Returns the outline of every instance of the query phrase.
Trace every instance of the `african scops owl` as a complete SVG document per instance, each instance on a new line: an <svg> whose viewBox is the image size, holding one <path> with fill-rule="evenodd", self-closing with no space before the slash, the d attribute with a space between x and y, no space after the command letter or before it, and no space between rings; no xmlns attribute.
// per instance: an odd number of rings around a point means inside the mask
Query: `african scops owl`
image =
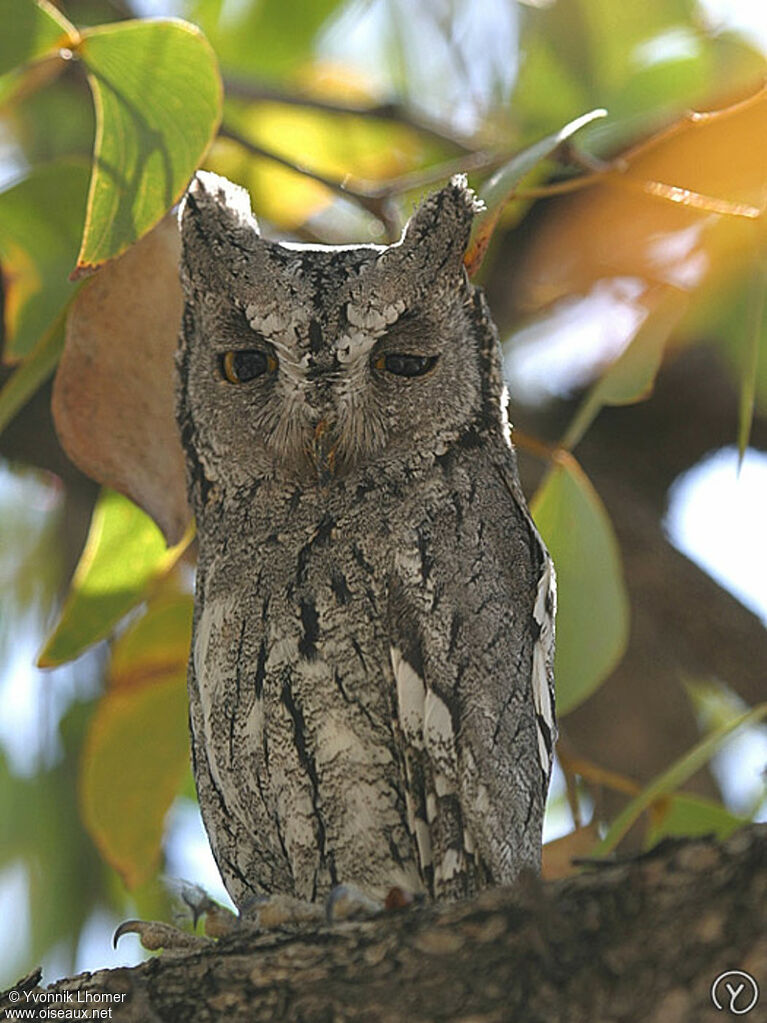
<svg viewBox="0 0 767 1023"><path fill-rule="evenodd" d="M278 243L261 238L246 192L216 175L199 173L180 211L185 308L178 357L178 414L200 544L189 687L194 770L203 817L225 884L238 907L272 892L318 901L338 883L349 883L378 899L393 886L439 898L467 896L484 886L511 882L523 867L539 867L542 823L555 731L552 684L554 589L551 562L526 509L509 434L497 334L481 291L467 280L463 259L477 202L460 176L419 206L396 245L327 246Z"/></svg>

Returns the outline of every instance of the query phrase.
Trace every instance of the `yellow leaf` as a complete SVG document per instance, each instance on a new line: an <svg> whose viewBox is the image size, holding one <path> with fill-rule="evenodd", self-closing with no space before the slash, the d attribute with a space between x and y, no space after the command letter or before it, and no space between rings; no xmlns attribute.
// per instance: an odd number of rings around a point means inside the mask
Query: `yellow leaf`
<svg viewBox="0 0 767 1023"><path fill-rule="evenodd" d="M165 815L180 788L188 765L189 751L185 675L184 671L126 689L111 689L101 700L91 724L84 748L80 778L80 798L84 822L102 855L123 877L129 889L147 880L155 869L160 855Z"/></svg>
<svg viewBox="0 0 767 1023"><path fill-rule="evenodd" d="M616 169L592 176L592 186L551 205L551 211L537 226L535 239L523 260L515 282L520 308L532 312L565 297L590 292L595 283L607 277L636 278L648 285L665 284L690 292L731 276L753 258L755 246L764 245L766 234L765 200L767 176L767 86L747 100L711 113L692 113L615 160Z"/></svg>

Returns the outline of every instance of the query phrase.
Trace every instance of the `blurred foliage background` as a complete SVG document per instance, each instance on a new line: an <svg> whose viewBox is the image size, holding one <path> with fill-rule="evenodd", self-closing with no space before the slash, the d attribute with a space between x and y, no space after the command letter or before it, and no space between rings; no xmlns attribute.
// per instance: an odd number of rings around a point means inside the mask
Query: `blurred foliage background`
<svg viewBox="0 0 767 1023"><path fill-rule="evenodd" d="M136 959L136 948L109 949L109 930L127 914L169 919L174 911L163 873L220 890L204 851L188 764L184 681L195 561L189 538L169 550L150 519L122 495L98 489L61 451L50 417L50 381L65 345L65 324L94 268L134 246L177 200L198 163L246 185L265 234L327 243L394 240L417 198L462 168L489 203L471 252L501 331L523 480L561 578L557 678L562 737L547 821L546 872L559 877L575 856L646 846L669 834L726 833L764 812L766 633L755 609L764 611L765 404L764 318L767 103L764 85L767 24L759 3L727 4L707 0L322 0L0 0L0 198L4 366L0 371L0 817L1 985L43 961L47 977ZM141 353L108 337L94 359L125 374ZM674 497L705 479L696 492L699 542ZM686 546L701 563L719 558L719 583L676 549ZM564 126L597 107L608 112L564 133ZM137 294L115 294L130 320ZM740 571L741 601L729 594Z"/></svg>

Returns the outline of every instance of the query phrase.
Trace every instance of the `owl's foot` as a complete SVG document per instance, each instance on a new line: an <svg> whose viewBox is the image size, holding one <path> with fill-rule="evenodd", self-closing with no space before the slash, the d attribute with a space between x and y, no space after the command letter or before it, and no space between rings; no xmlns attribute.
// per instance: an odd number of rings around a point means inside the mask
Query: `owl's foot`
<svg viewBox="0 0 767 1023"><path fill-rule="evenodd" d="M240 922L236 915L210 898L200 886L182 883L179 894L187 910L191 914L193 927L203 916L205 935L198 935L161 921L127 920L115 930L112 946L116 947L119 940L125 933L134 933L138 935L144 948L150 951L162 950L179 952L207 947L216 939L235 930Z"/></svg>
<svg viewBox="0 0 767 1023"><path fill-rule="evenodd" d="M352 885L340 884L334 887L328 896L325 903L325 919L330 924L341 921L350 920L368 919L379 915L385 908L384 904L372 899L359 889Z"/></svg>
<svg viewBox="0 0 767 1023"><path fill-rule="evenodd" d="M187 892L183 897L192 914L194 925L200 917L205 917L205 936L198 935L161 921L127 920L117 928L113 937L114 947L125 933L134 933L138 935L144 948L150 951L181 952L208 947L216 940L240 928L251 928L259 931L326 923L333 924L349 920L362 920L374 918L382 913L408 907L418 901L419 897L399 888L392 888L383 903L371 898L355 886L340 884L331 891L323 905L280 894L252 900L242 906L242 916L237 916L208 897L198 888L195 893L200 895L193 900Z"/></svg>
<svg viewBox="0 0 767 1023"><path fill-rule="evenodd" d="M243 905L243 926L253 926L260 930L272 930L276 928L338 922L353 919L367 919L379 915L387 906L371 898L355 886L341 884L332 889L324 904L306 901L287 895L273 895L260 899L255 899Z"/></svg>
<svg viewBox="0 0 767 1023"><path fill-rule="evenodd" d="M324 918L323 907L319 904L307 901L285 894L274 894L267 896L250 899L242 905L242 925L252 927L258 930L274 930L282 927L299 926L321 922Z"/></svg>
<svg viewBox="0 0 767 1023"><path fill-rule="evenodd" d="M119 925L113 936L113 945L116 949L119 940L125 933L134 933L139 936L142 946L149 951L182 952L208 947L213 944L213 939L207 936L197 935L180 929L173 925L159 921L128 920Z"/></svg>

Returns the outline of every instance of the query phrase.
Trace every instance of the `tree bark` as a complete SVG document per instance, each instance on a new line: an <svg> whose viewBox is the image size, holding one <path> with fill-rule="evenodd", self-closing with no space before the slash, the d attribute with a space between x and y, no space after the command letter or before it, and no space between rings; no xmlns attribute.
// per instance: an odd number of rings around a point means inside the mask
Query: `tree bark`
<svg viewBox="0 0 767 1023"><path fill-rule="evenodd" d="M112 1019L122 1023L155 1023L159 1021L273 1021L394 1023L400 1021L566 1023L701 1023L719 1017L711 1001L712 982L726 970L745 970L764 985L767 980L767 879L767 825L753 825L720 844L711 839L665 841L649 854L621 863L601 864L565 881L544 883L528 876L513 888L488 890L473 901L394 912L374 920L290 933L257 934L241 930L203 949L176 955L168 953L133 968L86 974L54 984L46 994L72 995L72 1002L46 1003L48 1008L112 1008ZM30 1005L32 994L40 995L39 972L16 987L20 999L13 1003L8 992L0 998L0 1011ZM767 991L747 1019L766 1020ZM122 996L116 1002L84 1001L89 994ZM746 1005L751 990L745 990L734 1008ZM723 988L726 1017L730 998Z"/></svg>

